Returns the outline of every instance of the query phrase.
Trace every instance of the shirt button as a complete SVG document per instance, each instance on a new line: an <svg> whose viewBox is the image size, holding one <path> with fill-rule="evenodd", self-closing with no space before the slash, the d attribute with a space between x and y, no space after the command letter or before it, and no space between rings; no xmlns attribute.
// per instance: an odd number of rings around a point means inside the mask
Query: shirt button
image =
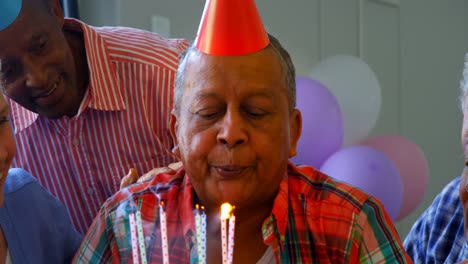
<svg viewBox="0 0 468 264"><path fill-rule="evenodd" d="M78 139L74 139L73 141L73 145L76 146L80 145L79 144L79 140Z"/></svg>
<svg viewBox="0 0 468 264"><path fill-rule="evenodd" d="M92 188L88 188L88 190L87 191L89 195L93 195L94 193L94 189Z"/></svg>

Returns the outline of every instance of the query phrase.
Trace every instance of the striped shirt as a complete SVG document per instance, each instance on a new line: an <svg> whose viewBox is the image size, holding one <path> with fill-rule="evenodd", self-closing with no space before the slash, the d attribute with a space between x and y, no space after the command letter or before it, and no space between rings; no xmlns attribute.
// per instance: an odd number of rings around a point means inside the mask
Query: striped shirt
<svg viewBox="0 0 468 264"><path fill-rule="evenodd" d="M95 28L73 19L65 19L64 30L83 33L89 68L89 85L77 114L73 118L47 119L36 114L11 101L11 118L13 122L18 152L11 166L24 168L37 178L39 182L63 202L68 209L78 231L84 234L104 201L118 190L121 179L132 166L141 174L174 161L170 154L172 142L168 129L168 122L173 99L173 87L180 54L189 44L182 40L166 40L156 34L140 30L120 27L109 27Z"/></svg>
<svg viewBox="0 0 468 264"><path fill-rule="evenodd" d="M270 215L264 222L261 230L265 244L273 250L277 263L412 263L403 248L395 228L380 202L361 191L344 183L338 182L310 167L289 165L287 177L282 181ZM162 263L162 252L159 213L159 198L166 202L167 227L170 263L196 263L198 258L194 234L194 191L189 179L182 168L176 175L159 175L149 182L131 186L119 192L106 202L91 226L74 259L73 263L132 263L131 229L129 223L129 215L134 212L141 212L144 241L148 263Z"/></svg>

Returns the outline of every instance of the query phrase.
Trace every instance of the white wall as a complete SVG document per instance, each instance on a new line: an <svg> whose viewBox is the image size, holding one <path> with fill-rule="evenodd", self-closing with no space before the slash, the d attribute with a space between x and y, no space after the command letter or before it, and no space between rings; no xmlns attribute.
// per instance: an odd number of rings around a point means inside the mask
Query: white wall
<svg viewBox="0 0 468 264"><path fill-rule="evenodd" d="M462 0L439 1L435 0L362 0L360 9L359 0L257 0L258 7L268 31L276 35L290 52L299 74L304 76L321 59L336 53L360 55L359 22L359 14L365 16L363 28L365 32L363 57L375 71L381 83L383 100L380 118L372 134L400 134L407 137L420 146L425 153L430 166L430 185L423 204L411 216L396 224L401 235L405 236L415 219L430 203L444 185L459 174L463 167L463 158L460 143L461 116L458 106L458 90L464 55L468 50L468 1ZM94 25L118 25L135 27L150 30L150 15L161 15L169 18L171 22L171 36L192 39L196 32L205 0L80 0L80 13L84 21ZM386 2L400 3L395 6L386 4Z"/></svg>

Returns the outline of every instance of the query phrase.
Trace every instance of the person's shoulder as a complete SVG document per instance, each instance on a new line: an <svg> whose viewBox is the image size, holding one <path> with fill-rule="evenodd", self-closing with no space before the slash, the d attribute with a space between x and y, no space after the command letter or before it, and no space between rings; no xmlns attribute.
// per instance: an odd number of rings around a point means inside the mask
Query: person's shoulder
<svg viewBox="0 0 468 264"><path fill-rule="evenodd" d="M441 191L437 196L438 197L448 199L455 199L459 200L459 188L461 180L461 177L459 176L447 183Z"/></svg>
<svg viewBox="0 0 468 264"><path fill-rule="evenodd" d="M434 219L441 219L437 222L443 221L451 221L450 218L456 218L458 223L462 219L463 211L459 195L460 177L457 177L448 183L435 198L430 206L426 210L426 211L420 218L427 221L432 222L436 222Z"/></svg>
<svg viewBox="0 0 468 264"><path fill-rule="evenodd" d="M289 186L291 191L295 193L299 193L309 200L321 202L325 202L328 204L350 209L352 211L359 212L367 201L372 198L370 195L355 187L346 183L338 181L310 166L295 166L290 164L288 169L289 173Z"/></svg>
<svg viewBox="0 0 468 264"><path fill-rule="evenodd" d="M455 210L459 207L461 206L459 193L459 189L461 180L461 177L457 177L447 184L435 198L435 202L438 202L436 206L436 203L433 204L433 206L443 207L446 210L454 211Z"/></svg>
<svg viewBox="0 0 468 264"><path fill-rule="evenodd" d="M111 55L115 53L117 55L124 51L129 52L139 52L139 54L151 54L155 57L164 55L169 58L174 56L177 57L188 47L189 43L187 40L179 38L166 38L157 33L135 28L125 27L94 27L93 29L99 34L104 37L110 49L110 53Z"/></svg>
<svg viewBox="0 0 468 264"><path fill-rule="evenodd" d="M63 205L50 191L45 188L28 172L23 169L17 168L11 168L9 171L4 187L4 208L9 208L10 213L19 213L23 215L33 215L39 212L42 216L35 220L38 221L43 218L48 218L54 215L56 220L61 220L57 215L60 210L66 211ZM68 217L68 212L65 216Z"/></svg>
<svg viewBox="0 0 468 264"><path fill-rule="evenodd" d="M38 184L36 180L30 173L23 169L19 168L11 168L8 173L6 181L5 180L4 190L3 190L5 195L15 192L21 189L30 184Z"/></svg>

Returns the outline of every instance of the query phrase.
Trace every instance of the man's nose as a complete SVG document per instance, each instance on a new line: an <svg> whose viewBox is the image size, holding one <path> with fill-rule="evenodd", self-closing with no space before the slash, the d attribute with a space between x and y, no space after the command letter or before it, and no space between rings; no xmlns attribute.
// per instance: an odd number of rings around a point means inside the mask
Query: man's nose
<svg viewBox="0 0 468 264"><path fill-rule="evenodd" d="M240 113L236 111L227 111L225 115L220 124L220 127L217 135L217 139L218 143L226 145L229 148L233 148L239 145L246 143L248 139L248 135L246 130L246 126L242 117Z"/></svg>
<svg viewBox="0 0 468 264"><path fill-rule="evenodd" d="M35 61L27 60L29 61L24 62L24 68L25 82L26 86L31 87L42 87L47 85L48 83L48 77L45 68L39 63Z"/></svg>

